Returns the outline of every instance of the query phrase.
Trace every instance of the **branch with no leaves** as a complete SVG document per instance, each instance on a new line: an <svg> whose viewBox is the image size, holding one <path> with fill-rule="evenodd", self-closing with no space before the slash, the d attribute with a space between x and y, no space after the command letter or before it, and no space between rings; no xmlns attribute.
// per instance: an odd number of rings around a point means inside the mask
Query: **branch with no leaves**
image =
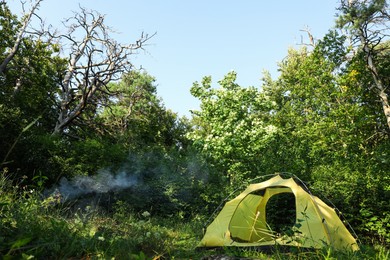
<svg viewBox="0 0 390 260"><path fill-rule="evenodd" d="M36 10L38 9L39 5L42 1L43 0L36 0L31 9L28 13L26 13L24 18L21 23L21 26L18 31L16 37L14 45L12 47L6 56L6 58L1 62L0 67L0 74L4 72L6 68L9 63L13 58L17 52L22 41L24 35L33 15L35 15ZM24 7L25 2L22 2L22 7L24 12L25 8Z"/></svg>
<svg viewBox="0 0 390 260"><path fill-rule="evenodd" d="M53 133L60 133L77 118L78 118L85 108L93 99L97 92L101 92L105 95L110 93L107 87L109 82L119 79L122 73L130 71L133 67L130 60L130 56L137 53L138 50L143 49L147 41L151 39L155 34L151 35L142 33L140 37L135 43L124 45L117 42L111 36L112 29L104 24L104 16L95 11L89 11L80 7L81 11L65 21L68 30L67 34L58 36L63 41L67 41L69 45L69 60L67 69L64 74L60 96L61 103L59 107L60 111L55 129ZM82 38L77 37L82 34Z"/></svg>
<svg viewBox="0 0 390 260"><path fill-rule="evenodd" d="M310 46L314 48L315 46L315 40L308 27L305 28L300 30L301 31L306 32L308 36L309 39L309 43L305 43L303 42L303 38L301 35L301 45Z"/></svg>

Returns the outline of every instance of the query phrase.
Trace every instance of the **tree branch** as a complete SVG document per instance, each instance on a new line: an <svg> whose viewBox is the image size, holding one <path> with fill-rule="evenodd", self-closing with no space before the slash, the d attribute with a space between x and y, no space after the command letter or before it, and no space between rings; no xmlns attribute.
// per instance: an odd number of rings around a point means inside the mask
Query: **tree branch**
<svg viewBox="0 0 390 260"><path fill-rule="evenodd" d="M13 58L17 52L22 41L24 35L26 31L27 27L30 22L31 19L39 5L42 0L36 0L36 1L27 15L24 19L22 23L22 25L17 34L15 42L13 46L5 58L0 65L0 74L4 72L6 68L9 63Z"/></svg>
<svg viewBox="0 0 390 260"><path fill-rule="evenodd" d="M137 50L144 48L144 44L154 36L142 33L139 39L134 43L126 45L119 44L108 34L113 31L104 24L104 16L95 11L91 11L81 8L81 13L75 13L73 17L67 20L67 26L70 33L66 36L62 36L62 40L70 42L70 51L69 62L62 84L62 91L60 95L61 104L58 118L53 134L58 134L63 132L75 119L79 118L88 104L92 104L97 92L101 93L103 96L107 96L111 92L106 88L109 82L119 79L123 72L129 71L133 68L130 60L130 56L136 53ZM78 41L75 35L79 35L82 34L83 38Z"/></svg>

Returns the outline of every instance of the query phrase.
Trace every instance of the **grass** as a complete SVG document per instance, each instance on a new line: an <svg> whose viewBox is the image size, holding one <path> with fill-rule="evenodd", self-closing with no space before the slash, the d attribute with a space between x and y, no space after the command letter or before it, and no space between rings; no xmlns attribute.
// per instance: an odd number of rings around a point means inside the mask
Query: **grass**
<svg viewBox="0 0 390 260"><path fill-rule="evenodd" d="M112 212L107 212L91 207L87 207L82 210L59 204L55 198L43 199L38 192L11 185L5 178L1 176L0 183L0 256L4 259L132 259L140 260L145 259L214 259L214 256L223 256L228 259L389 259L390 251L382 246L362 246L362 250L356 253L335 252L330 249L311 251L298 251L293 248L288 251L275 248L271 252L266 252L253 248L223 248L207 250L200 250L196 247L202 236L203 217L195 216L189 219L184 219L179 216L161 217L152 217L149 212L133 212L127 204L119 201L114 204Z"/></svg>

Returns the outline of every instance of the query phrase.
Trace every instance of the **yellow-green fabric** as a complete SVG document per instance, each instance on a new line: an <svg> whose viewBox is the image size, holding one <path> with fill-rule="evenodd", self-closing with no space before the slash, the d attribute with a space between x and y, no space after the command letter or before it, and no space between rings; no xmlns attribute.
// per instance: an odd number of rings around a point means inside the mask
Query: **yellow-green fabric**
<svg viewBox="0 0 390 260"><path fill-rule="evenodd" d="M264 182L249 185L246 190L233 199L227 202L215 219L207 228L206 233L198 246L203 247L234 246L252 246L273 245L277 244L284 245L291 245L309 248L320 248L324 246L330 246L339 250L352 250L354 251L359 249L356 241L344 225L337 215L335 211L318 198L308 193L299 186L292 178L284 179L278 175ZM295 197L296 217L296 225L292 228L295 232L294 236L290 237L278 235L271 231L266 222L266 206L269 199L273 196L282 193L293 193Z"/></svg>

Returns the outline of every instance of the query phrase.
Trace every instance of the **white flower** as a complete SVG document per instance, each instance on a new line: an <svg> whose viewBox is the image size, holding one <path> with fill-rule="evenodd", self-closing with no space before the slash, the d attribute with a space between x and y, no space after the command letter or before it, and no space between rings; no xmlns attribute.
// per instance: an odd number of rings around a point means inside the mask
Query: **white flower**
<svg viewBox="0 0 390 260"><path fill-rule="evenodd" d="M265 131L268 132L266 133L270 135L276 133L277 131L277 127L276 127L273 125L268 125L267 127L266 125Z"/></svg>
<svg viewBox="0 0 390 260"><path fill-rule="evenodd" d="M148 211L144 211L142 214L142 216L146 218L150 217L150 213Z"/></svg>

